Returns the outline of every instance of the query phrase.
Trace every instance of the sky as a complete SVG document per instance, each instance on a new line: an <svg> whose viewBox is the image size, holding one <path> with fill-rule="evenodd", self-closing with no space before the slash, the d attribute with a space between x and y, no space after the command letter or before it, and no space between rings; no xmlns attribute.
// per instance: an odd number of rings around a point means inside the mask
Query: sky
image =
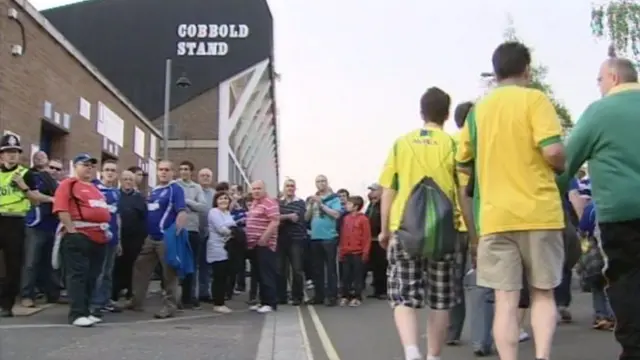
<svg viewBox="0 0 640 360"><path fill-rule="evenodd" d="M274 18L276 71L282 75L277 87L280 169L281 181L290 177L297 181L300 196L306 196L315 191L314 179L319 174L327 175L332 189L346 188L355 194L365 195L368 185L376 181L391 145L398 136L421 126L419 98L428 87L437 86L450 93L454 104L474 99L483 92L479 73L491 71L490 56L499 43L510 16L522 41L533 49L534 62L548 66L547 79L558 97L568 108L576 120L589 103L599 97L596 81L598 68L606 56L607 43L595 41L590 32L590 2L582 0L471 0L441 1L413 0L325 0L321 1L269 0ZM56 0L30 0L36 8L41 9L73 2ZM455 132L455 126L448 122L446 129Z"/></svg>

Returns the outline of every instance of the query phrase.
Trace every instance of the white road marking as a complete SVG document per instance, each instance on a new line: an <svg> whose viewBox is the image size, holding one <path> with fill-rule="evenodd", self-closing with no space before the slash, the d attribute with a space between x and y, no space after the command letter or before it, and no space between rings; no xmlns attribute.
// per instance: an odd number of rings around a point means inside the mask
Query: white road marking
<svg viewBox="0 0 640 360"><path fill-rule="evenodd" d="M308 305L308 309L310 316L323 347L328 359L329 360L341 360L341 359L336 350L324 326L313 305Z"/></svg>
<svg viewBox="0 0 640 360"><path fill-rule="evenodd" d="M303 341L303 344L306 355L306 360L314 360L314 358L309 339L308 334L306 330L306 326L304 322L302 312L300 308L301 307L297 307L297 312L300 328Z"/></svg>

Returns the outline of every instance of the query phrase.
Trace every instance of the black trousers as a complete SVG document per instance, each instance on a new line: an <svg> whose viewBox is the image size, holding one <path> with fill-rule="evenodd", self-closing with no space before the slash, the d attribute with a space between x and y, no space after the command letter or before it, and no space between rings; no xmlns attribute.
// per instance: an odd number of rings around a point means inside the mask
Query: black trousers
<svg viewBox="0 0 640 360"><path fill-rule="evenodd" d="M231 274L229 270L230 266L229 260L224 260L211 263L212 274L211 293L214 306L224 306L225 304L228 283L231 276Z"/></svg>
<svg viewBox="0 0 640 360"><path fill-rule="evenodd" d="M85 317L90 315L90 305L93 293L96 287L96 282L102 270L106 248L106 244L99 244L93 241L81 233L65 234L61 243L62 258L65 270L67 289L70 307L68 317L70 323L80 317Z"/></svg>
<svg viewBox="0 0 640 360"><path fill-rule="evenodd" d="M386 250L382 247L378 241L372 241L369 257L369 262L367 265L368 271L371 271L373 280L373 286L374 290L373 295L380 296L387 296L387 273L386 275L388 264ZM362 276L366 278L366 273Z"/></svg>
<svg viewBox="0 0 640 360"><path fill-rule="evenodd" d="M272 250L268 247L264 246L256 246L256 257L259 264L260 304L271 306L274 310L277 309L278 302L277 299L277 256L276 251Z"/></svg>
<svg viewBox="0 0 640 360"><path fill-rule="evenodd" d="M19 295L21 282L22 268L24 260L25 223L23 217L0 216L0 227L1 231L0 238L0 249L4 252L5 275L0 292L0 308L7 310L11 310L14 306L16 297Z"/></svg>
<svg viewBox="0 0 640 360"><path fill-rule="evenodd" d="M341 282L342 286L341 293L343 298L353 298L361 300L362 296L363 284L361 280L364 274L365 264L362 257L362 254L346 254L341 262L342 267Z"/></svg>
<svg viewBox="0 0 640 360"><path fill-rule="evenodd" d="M234 249L229 251L228 250L229 262L228 267L229 277L228 275L226 294L227 298L231 299L238 283L238 278L240 274L245 275L245 263L246 265L245 255L246 249Z"/></svg>
<svg viewBox="0 0 640 360"><path fill-rule="evenodd" d="M338 284L337 265L337 240L312 240L311 244L314 272L314 302L318 303L322 303L326 297L330 300L335 300L337 297ZM326 292L325 289L325 278L326 280Z"/></svg>
<svg viewBox="0 0 640 360"><path fill-rule="evenodd" d="M294 241L290 239L281 239L284 241L279 241L277 249L277 283L278 301L281 303L287 303L287 286L289 278L289 273L291 273L291 295L293 301L302 301L304 296L303 292L304 272L303 268L304 244L299 241Z"/></svg>
<svg viewBox="0 0 640 360"><path fill-rule="evenodd" d="M606 291L609 298L611 307L616 319L615 337L622 348L622 353L618 359L623 360L640 360L640 230L640 218L635 220L620 222L600 223L602 247L608 260L608 266L605 273L609 286Z"/></svg>
<svg viewBox="0 0 640 360"><path fill-rule="evenodd" d="M260 294L260 264L258 260L256 248L246 250L245 255L246 259L249 260L250 268L250 280L249 301L255 301Z"/></svg>
<svg viewBox="0 0 640 360"><path fill-rule="evenodd" d="M145 238L139 239L125 238L123 235L122 244L123 248L122 255L116 258L114 266L113 284L112 291L112 301L118 301L122 290L127 290L126 297L129 300L132 296L132 284L133 268L138 255L140 251Z"/></svg>
<svg viewBox="0 0 640 360"><path fill-rule="evenodd" d="M185 276L182 282L182 288L181 301L183 305L193 305L199 301L195 298L196 278L196 273L194 272ZM193 255L193 259L198 259L200 247L200 236L199 232L189 231L188 234L189 245L190 245Z"/></svg>

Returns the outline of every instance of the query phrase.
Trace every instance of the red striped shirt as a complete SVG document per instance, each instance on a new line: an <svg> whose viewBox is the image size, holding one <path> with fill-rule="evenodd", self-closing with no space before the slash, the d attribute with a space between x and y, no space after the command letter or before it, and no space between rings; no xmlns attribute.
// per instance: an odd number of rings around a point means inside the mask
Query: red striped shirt
<svg viewBox="0 0 640 360"><path fill-rule="evenodd" d="M273 220L278 220L280 215L279 204L277 200L266 197L260 200L254 200L252 206L247 214L246 227L247 242L248 248L252 248L256 246L257 243ZM272 250L275 251L277 243L277 227L274 232L267 240L268 247Z"/></svg>

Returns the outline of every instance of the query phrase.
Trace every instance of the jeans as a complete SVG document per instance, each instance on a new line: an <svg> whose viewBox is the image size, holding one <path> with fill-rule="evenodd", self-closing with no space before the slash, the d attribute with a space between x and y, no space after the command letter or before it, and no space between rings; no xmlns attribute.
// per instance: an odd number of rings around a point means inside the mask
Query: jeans
<svg viewBox="0 0 640 360"><path fill-rule="evenodd" d="M206 258L206 252L207 236L201 237L200 244L200 249L197 260L198 260L197 272L198 286L197 294L199 299L203 300L211 298L212 295L210 290L212 281L211 278L212 271L211 270L211 266L207 263Z"/></svg>
<svg viewBox="0 0 640 360"><path fill-rule="evenodd" d="M346 254L341 262L342 268L342 286L341 293L343 298L353 298L361 300L362 296L363 285L362 281L365 265L361 254Z"/></svg>
<svg viewBox="0 0 640 360"><path fill-rule="evenodd" d="M249 260L250 268L250 280L249 301L254 301L258 296L260 292L260 266L257 254L256 248L245 251L246 258Z"/></svg>
<svg viewBox="0 0 640 360"><path fill-rule="evenodd" d="M610 301L611 308L616 318L615 337L622 348L622 353L618 359L623 360L640 360L640 306L637 306L640 302L640 219L620 222L600 223L601 239L602 247L608 260L608 266L605 273L609 285L606 291Z"/></svg>
<svg viewBox="0 0 640 360"><path fill-rule="evenodd" d="M466 306L465 299L464 282L467 271L468 234L465 232L458 232L458 244L459 248L456 254L456 267L455 271L456 275L456 290L460 296L461 302L452 308L450 312L450 324L448 330L447 341L456 341L460 340L466 315Z"/></svg>
<svg viewBox="0 0 640 360"><path fill-rule="evenodd" d="M54 241L55 235L53 231L46 231L35 228L26 228L25 245L25 262L22 271L22 284L21 297L34 300L36 295L35 291L36 285L44 292L49 300L56 300L59 292L59 286L57 277L51 266L51 253Z"/></svg>
<svg viewBox="0 0 640 360"><path fill-rule="evenodd" d="M492 302L494 293L492 289L482 287L472 286L469 290L467 296L473 310L470 315L471 340L473 348L485 351L491 351L493 343L492 328L495 310ZM475 278L475 273L472 274ZM472 281L475 283L475 279Z"/></svg>
<svg viewBox="0 0 640 360"><path fill-rule="evenodd" d="M196 290L196 273L194 272L185 276L183 280L182 285L181 301L183 305L193 305L198 302L196 297L194 297ZM198 259L199 254L198 253L200 246L200 235L198 232L188 231L188 238L189 244L192 250L192 254L194 259Z"/></svg>
<svg viewBox="0 0 640 360"><path fill-rule="evenodd" d="M113 272L116 256L117 246L107 245L105 247L103 260L100 274L96 280L96 286L92 298L92 305L94 311L108 305L110 299L112 294L113 280Z"/></svg>
<svg viewBox="0 0 640 360"><path fill-rule="evenodd" d="M275 251L263 246L255 246L256 254L259 265L260 301L261 304L270 306L275 310L277 307L277 255Z"/></svg>
<svg viewBox="0 0 640 360"><path fill-rule="evenodd" d="M68 320L71 323L80 317L85 317L90 315L90 306L91 298L96 288L96 282L103 268L105 253L107 245L96 243L83 234L79 233L74 233L70 234L65 234L61 243L61 248L63 263L65 270L67 290L70 304L69 309Z"/></svg>
<svg viewBox="0 0 640 360"><path fill-rule="evenodd" d="M613 313L610 306L609 299L604 289L591 288L592 297L592 301L595 318L613 319Z"/></svg>
<svg viewBox="0 0 640 360"><path fill-rule="evenodd" d="M564 268L562 275L562 280L560 285L554 289L554 295L556 303L558 307L569 307L571 303L572 297L571 291L572 271L570 268Z"/></svg>
<svg viewBox="0 0 640 360"><path fill-rule="evenodd" d="M287 302L287 285L289 277L289 268L291 268L291 289L292 301L303 301L303 281L304 277L303 264L303 246L305 245L298 241L293 241L289 239L283 239L284 241L279 242L277 250L278 264L278 279L277 283L278 293L278 300L282 303Z"/></svg>
<svg viewBox="0 0 640 360"><path fill-rule="evenodd" d="M313 281L315 286L314 302L321 303L325 300L325 295L331 300L335 300L337 296L337 240L311 240L311 249L314 272L314 277ZM326 290L327 294L325 294L325 271L326 269Z"/></svg>

